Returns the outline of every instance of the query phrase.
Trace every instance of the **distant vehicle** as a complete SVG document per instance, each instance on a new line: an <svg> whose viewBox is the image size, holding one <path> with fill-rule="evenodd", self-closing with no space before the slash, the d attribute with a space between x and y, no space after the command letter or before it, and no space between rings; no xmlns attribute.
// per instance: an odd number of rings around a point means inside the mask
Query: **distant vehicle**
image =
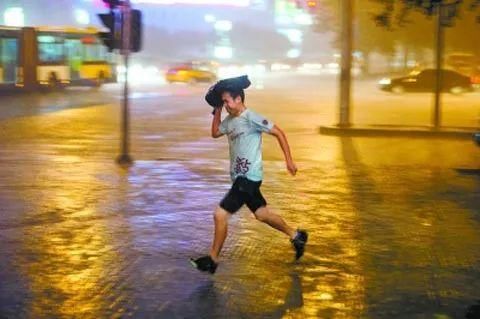
<svg viewBox="0 0 480 319"><path fill-rule="evenodd" d="M179 82L194 84L198 82L204 82L211 83L216 81L217 77L214 71L214 67L211 63L191 62L179 64L173 66L168 69L165 75L166 81L170 83Z"/></svg>
<svg viewBox="0 0 480 319"><path fill-rule="evenodd" d="M433 92L435 88L436 69L425 69L425 70L413 72L406 76L392 79L382 79L379 84L381 90L388 91L395 93L412 92ZM474 90L473 89L470 78L457 72L449 70L441 70L442 78L442 92L449 92L453 94L458 94Z"/></svg>
<svg viewBox="0 0 480 319"><path fill-rule="evenodd" d="M477 145L478 146L480 147L480 132L477 132L473 134L473 139L474 141Z"/></svg>
<svg viewBox="0 0 480 319"><path fill-rule="evenodd" d="M53 88L74 85L100 86L103 82L114 82L116 78L111 56L96 34L100 31L95 28L47 27L12 27L0 26L0 89L11 89L15 88L34 89L41 87L48 87Z"/></svg>

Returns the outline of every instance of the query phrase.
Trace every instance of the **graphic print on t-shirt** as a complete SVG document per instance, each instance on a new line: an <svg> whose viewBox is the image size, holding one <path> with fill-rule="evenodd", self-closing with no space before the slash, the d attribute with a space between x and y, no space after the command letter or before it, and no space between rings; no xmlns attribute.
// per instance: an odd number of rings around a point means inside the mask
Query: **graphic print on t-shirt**
<svg viewBox="0 0 480 319"><path fill-rule="evenodd" d="M234 170L235 174L240 174L244 175L249 171L249 167L251 164L252 163L247 160L249 159L237 157L235 161L235 166Z"/></svg>
<svg viewBox="0 0 480 319"><path fill-rule="evenodd" d="M229 145L230 161L230 175L233 182L240 175L245 177L252 181L261 181L263 177L262 154L261 148L262 146L262 133L269 133L273 129L274 125L271 121L249 109L245 109L239 116L233 116L229 114L220 124L219 129L220 132L227 135Z"/></svg>
<svg viewBox="0 0 480 319"><path fill-rule="evenodd" d="M236 129L231 130L233 131L227 133L231 141L233 141L245 133L243 132L241 132L237 133Z"/></svg>

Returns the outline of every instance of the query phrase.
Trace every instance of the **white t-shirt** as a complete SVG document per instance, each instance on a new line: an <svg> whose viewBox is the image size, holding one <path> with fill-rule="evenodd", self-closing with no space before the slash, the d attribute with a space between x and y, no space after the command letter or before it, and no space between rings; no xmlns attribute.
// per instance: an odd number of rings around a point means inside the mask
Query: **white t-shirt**
<svg viewBox="0 0 480 319"><path fill-rule="evenodd" d="M262 152L261 148L262 144L262 132L270 132L274 124L262 116L246 108L240 115L235 117L228 115L221 123L219 127L220 132L227 135L229 144L230 158L230 174L233 182L239 176L243 176L253 181L261 181L263 177Z"/></svg>

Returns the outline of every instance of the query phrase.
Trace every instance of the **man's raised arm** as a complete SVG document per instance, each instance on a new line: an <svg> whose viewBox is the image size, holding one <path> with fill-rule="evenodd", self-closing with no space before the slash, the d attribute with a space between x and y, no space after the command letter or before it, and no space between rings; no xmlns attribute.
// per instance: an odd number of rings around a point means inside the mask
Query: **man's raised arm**
<svg viewBox="0 0 480 319"><path fill-rule="evenodd" d="M220 132L219 128L221 121L221 116L222 108L224 107L216 107L214 110L214 115L212 121L211 131L211 135L213 138L217 138L223 136L224 134Z"/></svg>

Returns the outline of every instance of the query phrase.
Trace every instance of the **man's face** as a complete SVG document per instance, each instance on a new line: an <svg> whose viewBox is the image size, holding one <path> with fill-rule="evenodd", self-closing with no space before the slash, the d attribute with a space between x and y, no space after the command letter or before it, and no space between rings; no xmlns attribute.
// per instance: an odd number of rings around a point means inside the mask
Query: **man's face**
<svg viewBox="0 0 480 319"><path fill-rule="evenodd" d="M241 111L243 107L243 104L240 96L235 97L237 98L232 98L231 94L228 92L223 92L222 95L223 106L224 106L229 114L234 115L238 115Z"/></svg>

